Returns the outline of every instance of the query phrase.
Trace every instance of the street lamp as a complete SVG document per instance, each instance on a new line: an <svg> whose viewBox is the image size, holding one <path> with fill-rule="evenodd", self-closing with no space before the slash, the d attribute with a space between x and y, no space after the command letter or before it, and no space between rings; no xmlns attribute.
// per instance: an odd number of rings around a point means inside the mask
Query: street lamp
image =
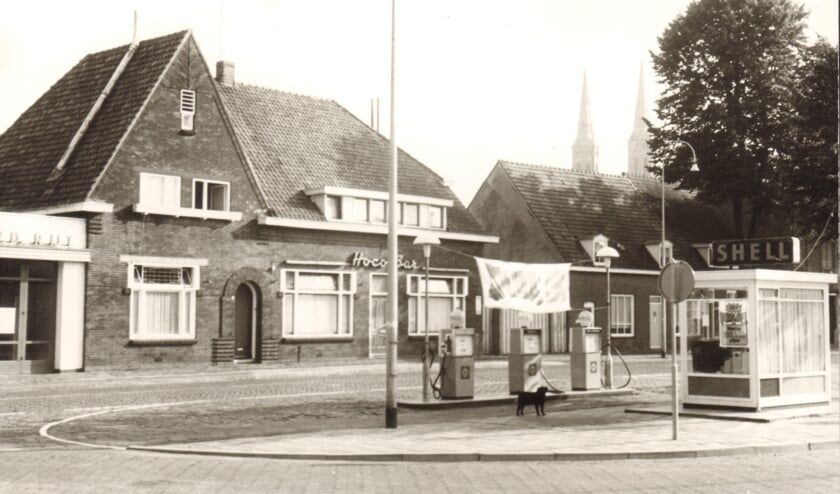
<svg viewBox="0 0 840 494"><path fill-rule="evenodd" d="M664 268L668 261L666 254L665 241L666 243L665 224L665 195L666 185L665 174L666 164L663 162L661 169L662 178L661 199L661 242L659 251L660 257L660 269ZM664 300L660 303L661 321L661 333L662 337L661 350L661 358L666 358L667 320L667 310ZM695 150L688 142L681 140L675 140L677 145L682 144L686 146L690 149L692 156L690 172L698 172L699 168Z"/></svg>
<svg viewBox="0 0 840 494"><path fill-rule="evenodd" d="M606 270L606 304L607 312L606 345L607 351L605 369L605 385L607 389L612 389L613 371L611 351L611 302L610 275L611 259L619 257L619 253L612 247L606 246L600 249L595 253L596 257L603 260Z"/></svg>
<svg viewBox="0 0 840 494"><path fill-rule="evenodd" d="M415 238L413 244L422 246L425 263L425 315L424 319L425 323L424 338L423 363L423 369L422 378L423 380L422 391L423 402L429 401L430 393L430 384L429 380L430 368L429 341L429 273L431 249L432 245L440 245L440 240L435 236L429 233L423 233Z"/></svg>

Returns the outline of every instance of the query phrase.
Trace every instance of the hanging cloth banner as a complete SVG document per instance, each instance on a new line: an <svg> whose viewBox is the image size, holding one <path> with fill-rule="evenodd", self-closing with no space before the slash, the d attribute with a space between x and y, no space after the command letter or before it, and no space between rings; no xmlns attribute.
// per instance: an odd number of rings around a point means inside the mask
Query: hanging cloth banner
<svg viewBox="0 0 840 494"><path fill-rule="evenodd" d="M570 310L569 295L569 276L571 264L533 264L509 262L475 257L481 281L484 307L491 308L510 309L535 313L557 312Z"/></svg>

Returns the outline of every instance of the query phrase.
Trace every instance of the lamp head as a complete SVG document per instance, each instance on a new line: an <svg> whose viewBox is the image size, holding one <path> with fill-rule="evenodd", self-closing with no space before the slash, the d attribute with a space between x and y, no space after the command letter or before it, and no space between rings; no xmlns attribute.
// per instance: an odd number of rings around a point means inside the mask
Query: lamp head
<svg viewBox="0 0 840 494"><path fill-rule="evenodd" d="M690 171L693 172L699 172L700 170L698 163L696 159L691 160L691 164Z"/></svg>
<svg viewBox="0 0 840 494"><path fill-rule="evenodd" d="M596 253L596 258L602 259L606 266L606 267L610 267L612 258L618 258L619 254L616 249L608 246L600 248Z"/></svg>
<svg viewBox="0 0 840 494"><path fill-rule="evenodd" d="M428 233L422 233L416 237L412 245L420 245L423 249L423 253L425 258L429 258L431 253L431 245L440 245L440 241L438 237L432 234Z"/></svg>

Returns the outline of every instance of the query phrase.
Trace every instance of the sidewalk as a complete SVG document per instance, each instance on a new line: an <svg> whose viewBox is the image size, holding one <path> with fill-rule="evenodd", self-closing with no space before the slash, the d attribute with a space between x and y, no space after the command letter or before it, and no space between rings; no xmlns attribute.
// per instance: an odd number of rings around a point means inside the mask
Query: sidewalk
<svg viewBox="0 0 840 494"><path fill-rule="evenodd" d="M568 411L552 411L550 402L546 404L547 416L537 417L531 407L527 415L500 417L489 420L399 426L395 429L357 429L169 445L164 447L133 447L128 449L172 453L317 460L410 461L507 461L643 459L790 452L840 447L837 401L830 406L813 407L763 412L750 421L750 414L724 419L718 414L679 418L678 439L673 441L672 416L655 415L668 407L662 405L643 411L652 413L630 413L620 406Z"/></svg>

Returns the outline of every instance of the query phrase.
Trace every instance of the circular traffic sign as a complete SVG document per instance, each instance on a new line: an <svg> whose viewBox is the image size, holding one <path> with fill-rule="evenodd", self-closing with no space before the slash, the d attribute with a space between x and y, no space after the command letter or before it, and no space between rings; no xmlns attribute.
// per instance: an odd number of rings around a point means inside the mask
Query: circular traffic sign
<svg viewBox="0 0 840 494"><path fill-rule="evenodd" d="M667 264L660 273L658 281L660 292L669 302L679 303L686 299L690 294L694 288L695 284L694 272L688 263L676 260Z"/></svg>

